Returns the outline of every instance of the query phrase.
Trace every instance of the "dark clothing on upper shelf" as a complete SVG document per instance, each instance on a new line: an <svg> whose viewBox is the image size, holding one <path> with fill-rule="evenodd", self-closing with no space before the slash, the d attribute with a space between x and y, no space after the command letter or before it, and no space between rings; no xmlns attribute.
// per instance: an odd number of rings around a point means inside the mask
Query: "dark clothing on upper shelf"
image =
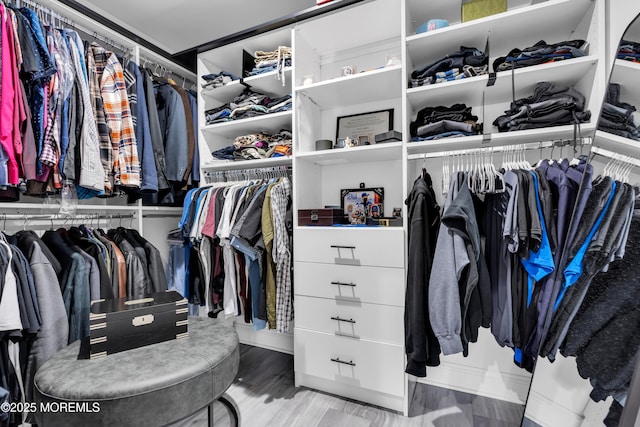
<svg viewBox="0 0 640 427"><path fill-rule="evenodd" d="M461 77L465 75L463 70L465 66L475 67L479 67L479 70L474 70L473 75L482 74L486 74L487 70L485 66L488 64L488 58L483 52L476 48L461 46L459 50L451 53L442 58L437 60L430 64L420 68L415 69L411 74L409 87L416 87L436 83L436 74L440 72L446 72L451 70L458 69L459 76L461 69L463 72ZM450 80L445 77L444 80Z"/></svg>
<svg viewBox="0 0 640 427"><path fill-rule="evenodd" d="M590 110L584 111L585 103L585 98L580 92L573 88L547 82L539 82L536 87L532 96L513 101L505 114L496 118L493 123L501 132L521 130L588 122L590 118Z"/></svg>
<svg viewBox="0 0 640 427"><path fill-rule="evenodd" d="M543 39L532 46L521 50L517 48L511 50L506 56L497 58L493 63L493 68L494 72L509 70L513 68L519 68L567 59L585 56L586 54L582 48L585 44L585 40L574 40L564 41L553 44L547 44Z"/></svg>
<svg viewBox="0 0 640 427"><path fill-rule="evenodd" d="M616 57L618 59L626 60L634 62L640 62L640 43L632 41L625 40L621 40Z"/></svg>
<svg viewBox="0 0 640 427"><path fill-rule="evenodd" d="M482 130L482 124L477 123L478 117L471 114L472 107L468 107L464 104L455 104L449 107L444 106L430 107L426 107L418 111L415 121L411 122L410 129L411 140L416 141L432 139L436 139L440 137L447 137L479 134Z"/></svg>
<svg viewBox="0 0 640 427"><path fill-rule="evenodd" d="M640 141L640 114L637 113L635 106L625 102L620 101L621 86L615 83L609 83L606 99L602 109L600 118L598 124L598 129L627 138Z"/></svg>

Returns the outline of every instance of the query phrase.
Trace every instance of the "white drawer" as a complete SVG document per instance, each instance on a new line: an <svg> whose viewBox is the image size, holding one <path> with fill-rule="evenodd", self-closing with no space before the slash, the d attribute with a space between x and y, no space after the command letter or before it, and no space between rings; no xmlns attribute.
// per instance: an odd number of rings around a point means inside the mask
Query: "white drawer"
<svg viewBox="0 0 640 427"><path fill-rule="evenodd" d="M404 354L402 346L379 343L363 340L359 340L296 328L294 332L294 368L296 372L302 373L330 380L335 382L395 395L403 395L404 389Z"/></svg>
<svg viewBox="0 0 640 427"><path fill-rule="evenodd" d="M356 302L383 304L397 306L404 306L405 282L404 269L375 267L358 267L339 265L333 265L302 262L296 262L294 267L295 279L294 291L296 295L315 296L325 298L348 300Z"/></svg>
<svg viewBox="0 0 640 427"><path fill-rule="evenodd" d="M404 309L400 307L384 305L355 303L346 301L299 296L295 299L296 327L307 329L358 339L377 341L399 345L403 345L404 332L403 319Z"/></svg>
<svg viewBox="0 0 640 427"><path fill-rule="evenodd" d="M361 228L354 229L344 228L301 228L296 229L294 233L294 244L295 260L300 261L352 265L362 265L404 268L404 229L392 227L387 228L379 227L369 229Z"/></svg>

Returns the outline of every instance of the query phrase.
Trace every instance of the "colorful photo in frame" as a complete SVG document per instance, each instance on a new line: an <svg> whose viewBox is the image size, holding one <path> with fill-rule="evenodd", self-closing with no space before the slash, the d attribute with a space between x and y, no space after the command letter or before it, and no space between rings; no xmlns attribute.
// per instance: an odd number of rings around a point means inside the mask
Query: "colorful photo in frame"
<svg viewBox="0 0 640 427"><path fill-rule="evenodd" d="M384 207L383 203L384 197L384 188L360 188L358 189L345 189L341 190L341 207L344 213L348 218L348 222L352 224L365 224L368 217L375 218L379 218L384 216Z"/></svg>

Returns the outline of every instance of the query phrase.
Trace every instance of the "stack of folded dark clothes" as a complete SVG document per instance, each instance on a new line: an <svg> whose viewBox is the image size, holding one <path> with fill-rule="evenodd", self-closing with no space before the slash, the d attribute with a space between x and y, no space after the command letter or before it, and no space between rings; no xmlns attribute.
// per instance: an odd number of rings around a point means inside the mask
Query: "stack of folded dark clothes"
<svg viewBox="0 0 640 427"><path fill-rule="evenodd" d="M589 110L584 111L585 105L585 97L574 88L548 82L539 82L536 87L532 96L513 101L505 114L496 118L493 124L502 132L557 126L571 124L577 124L589 121L591 114Z"/></svg>
<svg viewBox="0 0 640 427"><path fill-rule="evenodd" d="M235 97L233 101L227 104L205 111L205 117L207 125L252 117L272 113L291 110L292 106L292 99L290 94L276 98L272 98L249 89L245 89L242 94Z"/></svg>
<svg viewBox="0 0 640 427"><path fill-rule="evenodd" d="M632 41L622 40L619 45L618 51L616 57L618 59L620 59L635 62L640 62L640 43L634 42Z"/></svg>
<svg viewBox="0 0 640 427"><path fill-rule="evenodd" d="M532 46L521 50L517 48L513 49L505 56L497 58L493 63L493 70L496 72L510 70L513 68L518 68L536 65L551 62L585 56L586 54L584 50L585 40L574 40L564 41L553 44L547 44L543 39Z"/></svg>
<svg viewBox="0 0 640 427"><path fill-rule="evenodd" d="M453 137L469 136L481 133L482 129L482 124L477 123L478 117L471 114L471 107L468 107L464 104L456 104L450 107L441 106L424 108L418 112L416 120L410 124L411 141L421 141Z"/></svg>
<svg viewBox="0 0 640 427"><path fill-rule="evenodd" d="M603 106L597 129L627 138L640 141L640 114L636 113L636 106L620 101L620 85L615 83L610 83L608 89L606 100Z"/></svg>
<svg viewBox="0 0 640 427"><path fill-rule="evenodd" d="M225 85L239 78L230 73L225 71L220 71L219 73L203 75L202 78L206 81L201 85L203 89L208 90L220 87Z"/></svg>
<svg viewBox="0 0 640 427"><path fill-rule="evenodd" d="M284 129L275 134L271 134L265 131L255 134L243 135L235 138L233 145L218 150L212 153L213 157L222 160L250 160L291 155L292 151L292 132Z"/></svg>
<svg viewBox="0 0 640 427"><path fill-rule="evenodd" d="M488 73L488 57L481 51L476 48L461 46L459 51L456 51L426 66L417 69L412 72L410 80L409 87L416 87L460 79Z"/></svg>

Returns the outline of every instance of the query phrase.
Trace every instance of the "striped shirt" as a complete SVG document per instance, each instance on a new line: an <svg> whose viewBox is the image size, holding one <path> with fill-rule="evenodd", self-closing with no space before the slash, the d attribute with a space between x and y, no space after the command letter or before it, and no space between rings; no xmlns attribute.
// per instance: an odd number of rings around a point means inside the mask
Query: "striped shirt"
<svg viewBox="0 0 640 427"><path fill-rule="evenodd" d="M140 165L136 140L122 67L114 53L106 50L94 42L91 46L95 62L97 73L100 77L100 86L107 126L109 127L113 154L113 171L115 184L130 187L140 187Z"/></svg>
<svg viewBox="0 0 640 427"><path fill-rule="evenodd" d="M276 267L276 332L290 332L290 324L293 318L292 282L291 277L291 251L288 232L286 226L286 213L291 191L291 185L289 180L285 176L280 183L272 187L271 192L271 200L274 230L273 257Z"/></svg>
<svg viewBox="0 0 640 427"><path fill-rule="evenodd" d="M113 192L114 180L113 163L113 154L114 150L112 144L109 129L107 125L100 84L101 75L97 71L95 55L103 55L104 49L94 43L89 48L87 54L87 65L90 95L94 112L94 117L96 122L99 141L101 163L105 174L105 194L110 196Z"/></svg>

